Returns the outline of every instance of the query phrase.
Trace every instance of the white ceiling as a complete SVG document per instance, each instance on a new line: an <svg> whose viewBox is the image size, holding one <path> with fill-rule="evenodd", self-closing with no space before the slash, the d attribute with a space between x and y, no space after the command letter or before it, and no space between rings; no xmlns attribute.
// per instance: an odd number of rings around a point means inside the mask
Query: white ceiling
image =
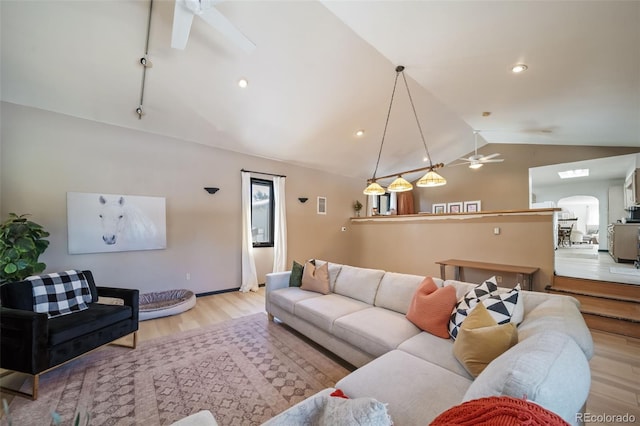
<svg viewBox="0 0 640 426"><path fill-rule="evenodd" d="M597 159L558 164L532 168L529 169L529 175L533 186L537 188L545 186L556 186L569 184L601 181L624 180L631 171L640 166L640 154L630 154L628 155L616 156ZM589 176L576 178L561 179L557 172L580 169L589 169Z"/></svg>
<svg viewBox="0 0 640 426"><path fill-rule="evenodd" d="M473 150L473 129L483 129L481 143L525 143L565 145L640 146L640 1L224 1L215 6L257 46L247 54L199 18L195 18L185 51L170 48L174 2L154 0L148 54L154 65L147 71L144 98L145 115L140 121L134 111L139 103L142 73L139 61L144 52L150 2L137 0L27 1L1 0L1 100L120 126L362 178L372 176L398 63L405 66L410 88L433 161L449 163ZM398 86L378 176L422 166L424 151L404 88ZM519 76L509 72L512 64L526 63L530 69ZM240 90L235 82L243 76L249 80L249 88ZM365 129L365 137L355 138L356 129ZM481 117L483 110L492 112L491 117Z"/></svg>

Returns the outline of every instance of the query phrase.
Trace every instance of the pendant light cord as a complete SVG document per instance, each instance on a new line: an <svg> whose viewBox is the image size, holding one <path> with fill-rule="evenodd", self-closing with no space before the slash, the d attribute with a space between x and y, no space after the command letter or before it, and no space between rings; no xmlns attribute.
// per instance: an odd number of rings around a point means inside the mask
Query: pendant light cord
<svg viewBox="0 0 640 426"><path fill-rule="evenodd" d="M429 163L430 167L433 168L431 157L429 152L427 146L423 133L418 117L412 97L410 93L409 88L403 71L402 73L403 80L408 94L410 102L419 131L420 135Z"/></svg>
<svg viewBox="0 0 640 426"><path fill-rule="evenodd" d="M382 152L389 120L394 98L396 90L398 77L404 68L400 66L396 68L396 75L390 102L386 119L384 128L380 147L375 168L372 179L371 179L373 183L375 180Z"/></svg>

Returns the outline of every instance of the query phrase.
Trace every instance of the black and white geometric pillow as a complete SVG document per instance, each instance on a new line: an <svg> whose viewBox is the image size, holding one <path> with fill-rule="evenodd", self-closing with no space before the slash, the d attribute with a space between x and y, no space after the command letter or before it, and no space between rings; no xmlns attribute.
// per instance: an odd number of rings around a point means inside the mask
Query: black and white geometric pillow
<svg viewBox="0 0 640 426"><path fill-rule="evenodd" d="M50 318L88 309L87 303L91 301L91 296L89 286L84 276L80 271L73 270L58 273L54 273L28 277L24 280L30 281L32 285L33 303L33 311L39 313L47 313Z"/></svg>
<svg viewBox="0 0 640 426"><path fill-rule="evenodd" d="M493 318L499 324L505 324L511 322L516 322L516 326L523 318L516 318L519 313L517 308L523 306L520 294L521 287L519 283L513 289L505 293L495 293L486 298L481 301Z"/></svg>
<svg viewBox="0 0 640 426"><path fill-rule="evenodd" d="M459 328L462 323L466 318L473 307L475 307L478 302L489 297L498 290L498 286L496 282L496 277L494 276L475 287L464 295L457 303L452 312L448 326L450 336L455 340L457 336Z"/></svg>

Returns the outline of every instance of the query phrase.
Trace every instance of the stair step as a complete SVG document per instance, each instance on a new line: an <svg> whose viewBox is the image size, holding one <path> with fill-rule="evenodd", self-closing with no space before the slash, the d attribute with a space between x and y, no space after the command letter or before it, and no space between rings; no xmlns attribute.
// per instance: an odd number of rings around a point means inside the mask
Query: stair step
<svg viewBox="0 0 640 426"><path fill-rule="evenodd" d="M640 339L640 323L638 322L626 321L590 313L583 313L583 316L588 327L593 330L598 330Z"/></svg>
<svg viewBox="0 0 640 426"><path fill-rule="evenodd" d="M612 295L605 291L607 289L600 291L582 290L578 290L558 288L554 286L548 286L544 289L548 292L559 294L567 295L578 298L578 296L586 296L609 300L625 302L638 304L640 302L632 298L616 295Z"/></svg>
<svg viewBox="0 0 640 426"><path fill-rule="evenodd" d="M580 312L585 313L594 314L610 318L623 320L640 323L640 304L634 301L629 301L583 294L576 292L563 290L557 291L552 287L548 287L547 290L552 293L559 293L572 296L580 301L581 305Z"/></svg>
<svg viewBox="0 0 640 426"><path fill-rule="evenodd" d="M618 300L640 303L640 285L618 283L560 276L555 276L551 288L556 291L561 291L567 293L587 295L604 298Z"/></svg>

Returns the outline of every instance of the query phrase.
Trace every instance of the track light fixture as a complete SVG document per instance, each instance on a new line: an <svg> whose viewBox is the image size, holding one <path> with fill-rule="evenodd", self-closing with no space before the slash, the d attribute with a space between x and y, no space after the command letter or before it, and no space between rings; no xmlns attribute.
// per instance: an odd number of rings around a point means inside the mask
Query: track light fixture
<svg viewBox="0 0 640 426"><path fill-rule="evenodd" d="M147 68L151 68L153 66L152 62L148 59L148 53L150 34L151 17L152 15L153 0L150 0L147 30L145 50L144 56L139 59L139 63L143 66L143 71L141 87L140 98L139 106L135 110L138 116L138 119L141 119L144 114L142 107L143 105L145 85L146 75Z"/></svg>

